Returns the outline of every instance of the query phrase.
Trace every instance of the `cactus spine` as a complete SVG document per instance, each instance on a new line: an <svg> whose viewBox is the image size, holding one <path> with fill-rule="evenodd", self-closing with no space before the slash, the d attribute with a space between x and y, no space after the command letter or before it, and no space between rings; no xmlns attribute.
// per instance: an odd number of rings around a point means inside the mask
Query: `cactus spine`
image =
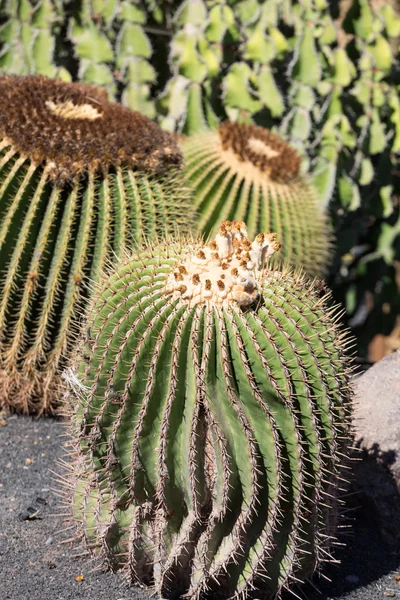
<svg viewBox="0 0 400 600"><path fill-rule="evenodd" d="M180 152L172 138L140 114L107 102L103 93L89 86L56 82L42 77L6 77L0 78L0 361L0 403L21 411L50 412L55 407L60 381L60 372L70 351L89 292L88 281L97 279L98 273L114 255L120 256L123 246L170 233L180 224L185 232L190 226L193 214L187 191L179 179ZM170 169L171 181L166 181L164 170Z"/></svg>
<svg viewBox="0 0 400 600"><path fill-rule="evenodd" d="M72 476L74 518L80 522L83 538L114 569L124 569L130 582L153 585L163 598L242 598L247 597L272 598L284 588L305 577L329 558L337 517L337 499L349 436L350 398L343 335L336 324L336 310L329 309L324 289L297 276L269 269L267 263L280 246L275 234L258 234L253 242L248 241L244 222L224 222L210 245L191 240L169 241L145 248L123 259L99 284L74 363L67 376L71 386L72 424L76 454Z"/></svg>
<svg viewBox="0 0 400 600"><path fill-rule="evenodd" d="M245 124L224 122L216 132L201 133L182 140L182 147L186 164L186 176L194 191L195 205L199 213L198 231L207 234L217 232L218 224L221 219L246 220L251 238L260 230L274 230L282 242L282 259L295 267L302 266L310 276L323 276L329 261L332 237L314 188L310 181L300 173L300 158L294 149L276 135L263 128Z"/></svg>

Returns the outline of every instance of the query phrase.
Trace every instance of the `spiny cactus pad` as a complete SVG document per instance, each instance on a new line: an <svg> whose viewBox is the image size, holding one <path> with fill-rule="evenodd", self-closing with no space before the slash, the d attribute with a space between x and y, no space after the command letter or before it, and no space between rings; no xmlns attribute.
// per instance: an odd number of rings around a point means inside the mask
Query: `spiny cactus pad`
<svg viewBox="0 0 400 600"><path fill-rule="evenodd" d="M43 77L19 77L5 76L0 78L0 404L24 411L52 411L60 381L58 375L72 346L79 319L89 294L88 279L96 280L99 272L110 258L121 253L123 247L143 239L174 232L178 225L187 231L193 219L193 208L179 171L182 156L173 138L140 114L107 101L104 93L90 86L57 82ZM168 169L170 178L164 176Z"/></svg>
<svg viewBox="0 0 400 600"><path fill-rule="evenodd" d="M280 248L274 234L259 234L252 243L247 238L244 222L224 222L211 245L189 240L163 242L127 256L100 282L75 360L67 375L72 391L70 396L75 454L68 491L69 501L72 487L74 520L79 520L83 539L113 569L124 569L129 582L153 585L162 598L275 598L275 594L313 572L324 560L329 560L337 519L338 496L350 433L351 408L345 342L336 322L336 309L330 309L323 287L295 275L268 269L268 259Z"/></svg>
<svg viewBox="0 0 400 600"><path fill-rule="evenodd" d="M199 212L198 232L216 233L220 219L243 219L248 223L249 233L252 237L260 230L275 230L283 245L281 258L293 266L302 266L310 276L323 276L328 264L332 242L331 235L326 219L318 202L316 191L308 180L300 174L300 156L283 139L267 130L253 125L225 122L215 131L182 139L182 148L185 156L187 177L194 190L195 204Z"/></svg>

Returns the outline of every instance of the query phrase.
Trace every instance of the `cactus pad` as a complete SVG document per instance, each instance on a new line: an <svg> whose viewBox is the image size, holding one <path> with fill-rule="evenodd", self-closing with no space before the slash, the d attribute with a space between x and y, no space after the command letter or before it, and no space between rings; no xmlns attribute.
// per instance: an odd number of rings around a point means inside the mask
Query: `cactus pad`
<svg viewBox="0 0 400 600"><path fill-rule="evenodd" d="M250 243L243 222L223 222L211 244L188 240L162 242L125 257L100 281L73 365L68 372L76 460L72 464L73 511L86 543L113 569L124 569L130 582L153 585L162 598L274 598L279 591L311 573L329 558L337 520L338 495L350 433L350 397L345 343L323 287L297 276L268 268L268 262L280 246L274 234L260 234Z"/></svg>
<svg viewBox="0 0 400 600"><path fill-rule="evenodd" d="M301 265L310 276L321 276L325 272L329 259L332 240L327 221L320 208L315 190L307 178L300 174L300 158L296 151L281 138L266 129L252 125L224 122L217 132L202 133L183 140L182 146L185 157L187 178L193 187L195 196L195 204L199 212L198 232L215 233L221 219L244 219L248 225L249 233L252 237L260 230L275 230L282 243L281 259L296 267Z"/></svg>
<svg viewBox="0 0 400 600"><path fill-rule="evenodd" d="M190 199L179 172L182 156L173 138L145 117L126 108L108 102L103 92L83 84L69 84L34 76L22 77L5 76L0 78L0 403L22 411L51 412L60 380L58 375L72 346L80 315L89 296L88 280L97 278L98 272L112 256L120 254L123 247L143 239L174 232L179 225L187 232L193 217ZM167 169L171 178L168 182L164 174Z"/></svg>

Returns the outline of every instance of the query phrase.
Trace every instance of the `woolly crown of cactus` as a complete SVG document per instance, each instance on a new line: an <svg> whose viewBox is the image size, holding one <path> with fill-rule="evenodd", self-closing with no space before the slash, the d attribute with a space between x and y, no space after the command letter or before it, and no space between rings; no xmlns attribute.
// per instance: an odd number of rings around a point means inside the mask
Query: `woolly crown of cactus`
<svg viewBox="0 0 400 600"><path fill-rule="evenodd" d="M198 232L216 233L219 220L224 219L246 220L251 237L261 230L276 231L283 247L280 259L296 267L302 266L310 276L321 276L325 273L331 253L332 237L326 218L322 213L315 190L308 179L300 173L301 160L296 151L279 136L263 128L246 124L226 122L220 125L219 130L183 139L181 143L185 157L187 178L194 191L195 205L199 212Z"/></svg>
<svg viewBox="0 0 400 600"><path fill-rule="evenodd" d="M279 136L264 128L242 123L232 123L228 121L219 126L219 136L222 148L226 151L231 150L241 162L252 164L268 177L270 181L288 183L298 178L301 164L301 160L297 152Z"/></svg>
<svg viewBox="0 0 400 600"><path fill-rule="evenodd" d="M104 93L90 86L57 82L41 77L17 77L5 76L0 78L0 404L22 411L49 412L56 406L60 384L59 373L72 347L89 292L88 281L97 279L99 272L111 257L120 254L123 248L146 238L151 239L177 230L188 231L194 217L192 203L180 172L181 154L173 138L145 117L106 100Z"/></svg>
<svg viewBox="0 0 400 600"><path fill-rule="evenodd" d="M308 575L330 557L337 519L338 496L350 433L350 396L345 344L323 286L271 268L269 262L281 246L273 233L260 233L250 242L243 222L223 222L213 242L169 239L126 256L103 277L97 289L73 365L66 375L71 385L72 428L75 454L66 500L70 505L72 488L74 519L80 522L82 538L93 552L99 553L111 569L124 569L129 582L153 585L162 598L275 598L280 591Z"/></svg>
<svg viewBox="0 0 400 600"><path fill-rule="evenodd" d="M42 163L49 167L49 173L53 179L70 179L87 169L100 169L105 172L109 167L124 166L155 172L182 163L181 152L172 136L164 132L146 117L122 106L108 101L106 91L83 84L69 84L39 76L16 77L7 75L0 78L0 136L12 145L16 151L29 157L38 164Z"/></svg>

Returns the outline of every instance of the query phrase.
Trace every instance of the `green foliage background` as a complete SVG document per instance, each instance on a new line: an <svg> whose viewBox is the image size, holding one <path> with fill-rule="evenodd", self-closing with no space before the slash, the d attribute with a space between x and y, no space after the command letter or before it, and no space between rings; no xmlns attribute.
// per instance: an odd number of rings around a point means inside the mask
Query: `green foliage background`
<svg viewBox="0 0 400 600"><path fill-rule="evenodd" d="M39 73L68 80L79 80L107 87L112 98L155 119L166 129L189 134L211 127L227 117L270 127L297 147L304 157L304 170L309 169L320 192L323 205L327 206L336 231L337 245L329 282L337 299L345 303L347 315L359 342L358 354L366 355L368 342L376 332L390 333L400 308L394 261L400 260L399 178L400 118L398 44L400 21L392 4L378 0L331 1L325 0L219 0L154 1L88 0L66 2L61 0L1 0L0 5L0 70L12 73Z"/></svg>

